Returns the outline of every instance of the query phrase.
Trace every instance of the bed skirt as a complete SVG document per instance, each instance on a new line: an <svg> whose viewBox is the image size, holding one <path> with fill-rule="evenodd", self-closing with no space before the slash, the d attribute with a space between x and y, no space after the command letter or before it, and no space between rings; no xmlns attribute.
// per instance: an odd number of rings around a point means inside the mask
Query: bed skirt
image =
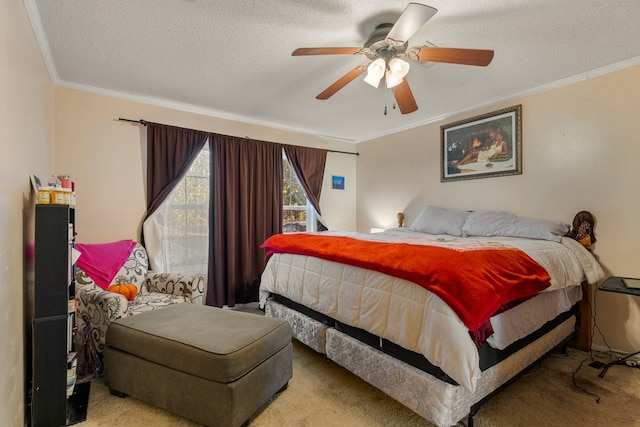
<svg viewBox="0 0 640 427"><path fill-rule="evenodd" d="M342 366L431 422L439 426L451 426L477 410L477 406L492 393L574 334L575 328L575 316L569 317L549 332L490 368L483 371L474 393L462 387L443 381L424 371L380 351L322 322L318 321L270 299L266 305L266 315L287 320L292 324L292 331L295 338Z"/></svg>
<svg viewBox="0 0 640 427"><path fill-rule="evenodd" d="M288 321L291 326L292 332L292 336L302 343L319 353L326 354L326 332L329 327L328 325L305 315L295 310L269 299L265 307L265 315Z"/></svg>

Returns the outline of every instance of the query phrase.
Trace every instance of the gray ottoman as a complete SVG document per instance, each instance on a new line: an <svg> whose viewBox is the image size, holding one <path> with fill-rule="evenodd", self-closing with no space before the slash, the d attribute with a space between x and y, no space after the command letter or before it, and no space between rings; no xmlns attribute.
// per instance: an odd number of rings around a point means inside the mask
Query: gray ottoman
<svg viewBox="0 0 640 427"><path fill-rule="evenodd" d="M115 394L121 396L129 395L200 423L212 426L238 426L243 424L277 392L285 388L292 376L292 356L291 329L286 321L257 315L193 304L177 304L168 307L120 319L110 324L106 336L104 383Z"/></svg>

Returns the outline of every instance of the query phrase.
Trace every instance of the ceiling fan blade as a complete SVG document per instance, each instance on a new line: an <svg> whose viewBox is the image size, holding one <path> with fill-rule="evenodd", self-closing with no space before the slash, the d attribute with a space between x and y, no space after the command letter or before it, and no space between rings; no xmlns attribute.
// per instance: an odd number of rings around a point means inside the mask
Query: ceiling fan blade
<svg viewBox="0 0 640 427"><path fill-rule="evenodd" d="M299 48L293 51L291 56L316 55L325 55L356 54L360 52L363 48L355 47L320 47L316 48Z"/></svg>
<svg viewBox="0 0 640 427"><path fill-rule="evenodd" d="M385 40L392 46L402 45L436 13L438 10L432 7L417 3L409 3L387 35Z"/></svg>
<svg viewBox="0 0 640 427"><path fill-rule="evenodd" d="M418 107L408 83L406 79L403 79L402 83L392 88L396 101L400 110L402 114L407 114L416 111Z"/></svg>
<svg viewBox="0 0 640 427"><path fill-rule="evenodd" d="M486 66L492 61L494 54L494 50L470 49L451 48L429 47L425 46L420 48L417 53L418 60L423 61L449 63L456 64L482 66Z"/></svg>
<svg viewBox="0 0 640 427"><path fill-rule="evenodd" d="M366 63L365 65L361 65L351 70L339 79L318 95L317 94L316 99L322 100L326 100L356 78L363 74L366 69Z"/></svg>

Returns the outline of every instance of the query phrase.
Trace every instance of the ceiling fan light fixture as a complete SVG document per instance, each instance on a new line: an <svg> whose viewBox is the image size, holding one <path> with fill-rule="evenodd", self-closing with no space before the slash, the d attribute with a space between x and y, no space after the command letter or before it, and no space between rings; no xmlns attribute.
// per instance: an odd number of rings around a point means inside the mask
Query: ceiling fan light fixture
<svg viewBox="0 0 640 427"><path fill-rule="evenodd" d="M367 74L364 79L364 81L375 88L378 88L381 80L381 78L373 75L374 74Z"/></svg>
<svg viewBox="0 0 640 427"><path fill-rule="evenodd" d="M374 76L373 74L367 74L364 79L364 81L375 88L378 88L379 84L381 80L381 77Z"/></svg>
<svg viewBox="0 0 640 427"><path fill-rule="evenodd" d="M395 75L389 70L388 70L385 75L386 87L390 89L400 84L403 80L403 78Z"/></svg>
<svg viewBox="0 0 640 427"><path fill-rule="evenodd" d="M408 73L410 68L410 64L402 59L396 58L392 58L389 62L389 70L394 76L400 79L404 78Z"/></svg>
<svg viewBox="0 0 640 427"><path fill-rule="evenodd" d="M364 79L365 82L376 88L379 86L379 83L385 73L386 67L386 62L383 58L379 58L369 64L367 68L367 74Z"/></svg>

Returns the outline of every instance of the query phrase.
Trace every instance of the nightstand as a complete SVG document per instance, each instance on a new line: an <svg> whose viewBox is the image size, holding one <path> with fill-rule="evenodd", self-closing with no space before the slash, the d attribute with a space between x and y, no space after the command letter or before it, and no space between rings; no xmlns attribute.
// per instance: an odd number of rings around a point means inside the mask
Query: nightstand
<svg viewBox="0 0 640 427"><path fill-rule="evenodd" d="M628 288L622 280L627 278L616 276L609 276L599 288L599 290L620 293L629 295L640 296L640 288ZM617 360L607 363L598 376L602 378L610 367L614 365L625 365L628 359L640 353L640 351L638 351L622 358L618 358Z"/></svg>

